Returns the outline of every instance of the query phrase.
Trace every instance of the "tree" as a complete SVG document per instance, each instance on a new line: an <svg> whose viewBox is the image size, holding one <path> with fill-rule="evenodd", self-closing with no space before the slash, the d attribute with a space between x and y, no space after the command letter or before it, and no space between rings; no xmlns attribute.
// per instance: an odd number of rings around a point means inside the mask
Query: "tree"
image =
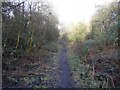
<svg viewBox="0 0 120 90"><path fill-rule="evenodd" d="M27 2L2 2L2 29L3 35L2 39L3 53L3 65L5 65L4 69L11 67L12 62L16 62L23 57L28 54L40 49L44 46L50 43L57 42L59 35L59 31L57 27L58 23L57 17L56 16L53 11L51 5L50 7L49 3L43 1L35 2L31 2L25 1Z"/></svg>

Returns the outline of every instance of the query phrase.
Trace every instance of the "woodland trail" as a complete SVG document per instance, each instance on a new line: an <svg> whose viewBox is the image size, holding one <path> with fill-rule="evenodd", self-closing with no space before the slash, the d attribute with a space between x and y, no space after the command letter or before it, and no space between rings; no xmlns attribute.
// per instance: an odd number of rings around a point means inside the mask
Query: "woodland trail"
<svg viewBox="0 0 120 90"><path fill-rule="evenodd" d="M67 51L68 51L66 46L67 45L63 43L63 49L62 49L59 57L60 63L60 67L61 71L60 76L60 81L61 79L59 87L62 88L73 88L74 86L74 82L72 78L72 76L69 65L67 59L68 59L67 55Z"/></svg>

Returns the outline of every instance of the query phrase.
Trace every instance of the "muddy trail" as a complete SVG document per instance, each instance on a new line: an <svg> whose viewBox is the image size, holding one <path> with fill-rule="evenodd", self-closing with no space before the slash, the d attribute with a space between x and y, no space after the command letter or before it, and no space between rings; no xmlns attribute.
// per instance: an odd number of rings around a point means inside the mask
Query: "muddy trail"
<svg viewBox="0 0 120 90"><path fill-rule="evenodd" d="M66 43L64 43L62 44L62 48L59 58L59 63L61 72L60 73L60 80L59 87L62 88L74 88L74 84L75 86L74 81L75 80L73 80L70 68L68 63L67 50L68 52Z"/></svg>

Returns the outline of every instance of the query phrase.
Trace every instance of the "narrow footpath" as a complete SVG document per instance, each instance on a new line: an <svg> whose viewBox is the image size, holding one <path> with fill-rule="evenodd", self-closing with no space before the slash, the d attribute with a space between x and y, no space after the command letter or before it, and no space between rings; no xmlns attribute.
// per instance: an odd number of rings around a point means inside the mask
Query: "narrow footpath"
<svg viewBox="0 0 120 90"><path fill-rule="evenodd" d="M67 51L68 51L66 45L66 43L63 43L63 49L61 51L59 59L60 61L60 70L61 68L60 77L60 81L61 79L59 87L62 88L74 88L74 82L72 78L72 76L68 62Z"/></svg>

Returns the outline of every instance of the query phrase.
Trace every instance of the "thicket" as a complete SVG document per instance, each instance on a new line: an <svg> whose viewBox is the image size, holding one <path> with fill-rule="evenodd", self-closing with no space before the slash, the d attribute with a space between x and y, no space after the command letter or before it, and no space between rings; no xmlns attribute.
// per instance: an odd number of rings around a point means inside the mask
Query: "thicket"
<svg viewBox="0 0 120 90"><path fill-rule="evenodd" d="M90 27L89 28L90 32L85 32L89 29L85 28L83 28L83 26L87 26L83 23L83 25L79 24L74 27L73 28L74 32L76 29L77 33L75 34L69 34L70 47L71 49L69 53L70 60L70 64L72 68L75 79L78 83L78 87L82 87L107 88L111 88L109 87L115 88L120 86L119 80L120 73L118 53L118 30L120 26L119 17L120 17L119 13L118 13L120 9L119 4L118 2L113 2L108 5L100 6L97 11L93 16L90 23Z"/></svg>
<svg viewBox="0 0 120 90"><path fill-rule="evenodd" d="M32 66L34 68L36 68L36 66L31 64L33 64L38 63L41 68L42 70L42 63L44 64L50 62L51 62L51 58L54 56L52 55L58 51L58 45L59 31L57 25L58 27L58 20L54 12L53 12L51 4L42 0L38 2L31 2L27 1L23 2L12 2L6 1L2 2L2 60L3 82L5 81L6 77L10 77L10 75L14 73L11 72L16 70L20 71L18 72L25 71L26 74L26 72L32 70ZM40 65L39 63L40 61L41 63ZM36 73L34 72L33 72L34 74ZM15 77L15 76L16 75L12 76ZM12 73L7 73L10 72Z"/></svg>

